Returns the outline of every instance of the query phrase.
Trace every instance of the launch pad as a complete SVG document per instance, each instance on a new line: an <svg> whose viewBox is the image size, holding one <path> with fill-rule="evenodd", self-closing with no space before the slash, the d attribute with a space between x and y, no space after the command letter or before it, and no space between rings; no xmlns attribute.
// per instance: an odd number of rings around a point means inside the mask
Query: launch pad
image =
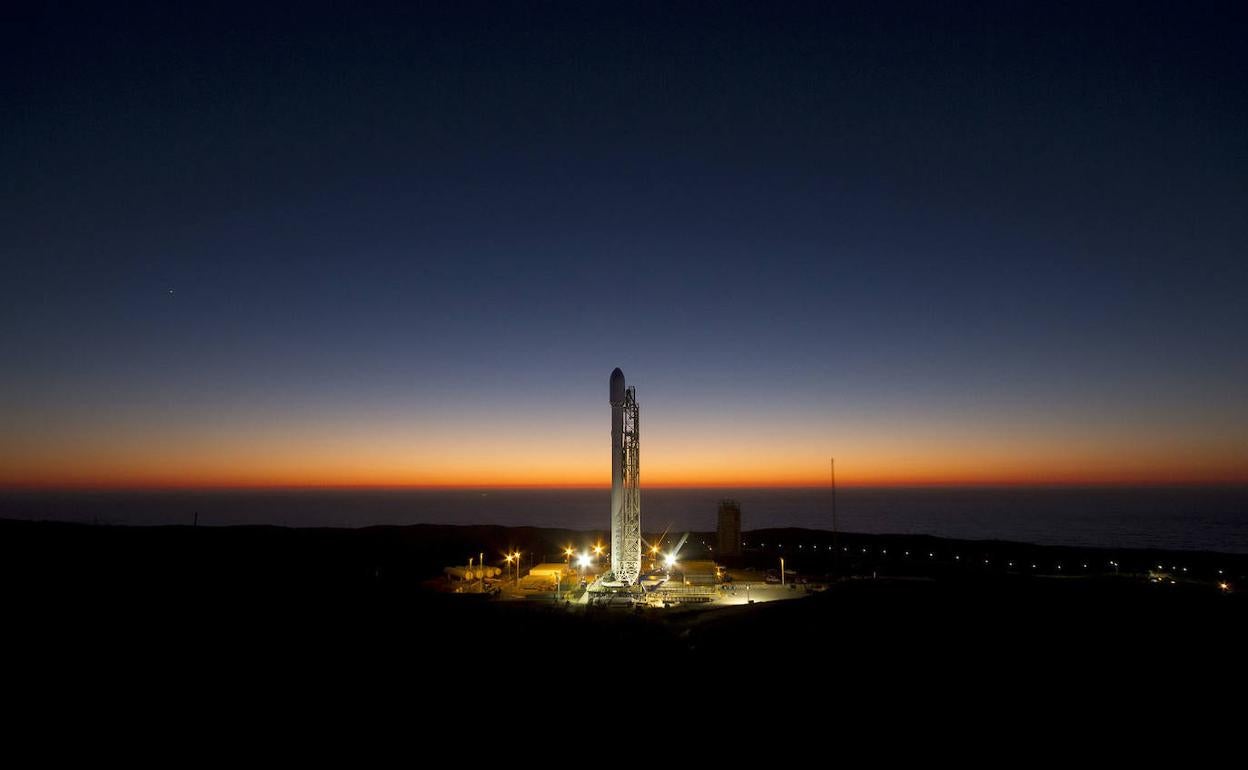
<svg viewBox="0 0 1248 770"><path fill-rule="evenodd" d="M777 598L793 598L799 594L785 591L783 597L772 597L764 582L749 580L729 585L722 566L713 560L714 550L701 536L690 548L692 558L679 558L691 534L687 532L670 545L665 544L671 526L645 539L642 532L639 476L640 439L639 408L635 388L628 386L620 368L615 368L609 378L611 495L610 500L610 547L600 542L578 554L570 544L563 551L566 562L545 562L535 565L523 580L517 571L514 585L502 586L495 581L499 568L487 566L447 567L448 585L460 582L457 592L475 584L480 592L492 586L501 599L551 601L567 606L630 607L636 609L698 606L713 607ZM735 545L739 539L739 507L728 528L729 540ZM505 560L509 567L515 554L509 552ZM720 546L725 538L720 531Z"/></svg>

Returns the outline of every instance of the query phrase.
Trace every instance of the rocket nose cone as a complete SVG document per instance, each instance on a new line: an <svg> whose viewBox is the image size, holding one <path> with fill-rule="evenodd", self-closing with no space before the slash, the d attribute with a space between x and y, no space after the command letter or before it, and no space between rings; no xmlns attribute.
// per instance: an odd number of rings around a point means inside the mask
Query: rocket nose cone
<svg viewBox="0 0 1248 770"><path fill-rule="evenodd" d="M610 401L614 403L623 401L625 396L625 379L621 369L617 367L613 371L610 378Z"/></svg>

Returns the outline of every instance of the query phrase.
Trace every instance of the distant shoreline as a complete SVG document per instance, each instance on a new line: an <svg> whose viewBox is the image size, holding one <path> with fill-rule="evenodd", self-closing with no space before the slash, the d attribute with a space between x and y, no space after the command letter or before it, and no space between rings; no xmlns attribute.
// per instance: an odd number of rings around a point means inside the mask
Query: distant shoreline
<svg viewBox="0 0 1248 770"><path fill-rule="evenodd" d="M923 534L963 540L986 539L1038 544L1115 548L1151 548L1248 554L1248 487L841 488L838 490L838 529L873 534ZM325 490L101 491L0 491L0 518L130 525L198 524L202 526L261 525L356 528L381 525L481 523L486 525L539 527L587 531L607 526L608 489ZM832 530L830 496L825 488L722 488L642 489L642 522L645 529L713 530L719 501L730 497L741 503L744 529L787 527Z"/></svg>
<svg viewBox="0 0 1248 770"><path fill-rule="evenodd" d="M1214 559L1238 564L1248 575L1248 555L1212 549L1147 548L1044 544L992 538L970 539L911 533L869 533L798 527L769 527L742 531L746 556L818 557L820 547L825 555L834 542L838 548L866 548L886 549L889 543L906 545L923 544L964 551L969 559L982 552L1043 552L1053 554L1130 554L1140 556L1144 563L1159 557L1166 559ZM299 537L299 533L315 533L346 538L389 533L461 535L471 540L531 540L537 538L548 540L552 554L569 541L609 540L610 532L607 528L572 529L525 525L416 523L367 525L356 527L294 527L277 524L237 524L197 526L183 523L141 525L0 518L0 534L13 534L21 530L53 532L59 530L72 533L95 530L140 533L159 532L253 533L267 531ZM714 542L714 530L690 530L690 546L698 541ZM643 532L643 538L654 539L662 532ZM715 559L713 551L701 555Z"/></svg>

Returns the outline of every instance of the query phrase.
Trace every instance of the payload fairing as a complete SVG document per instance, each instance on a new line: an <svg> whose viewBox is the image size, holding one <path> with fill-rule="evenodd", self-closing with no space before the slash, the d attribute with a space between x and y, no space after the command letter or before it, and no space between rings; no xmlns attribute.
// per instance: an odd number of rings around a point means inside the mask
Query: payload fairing
<svg viewBox="0 0 1248 770"><path fill-rule="evenodd" d="M634 388L626 386L623 372L617 367L610 376L610 401L612 410L611 431L611 459L612 481L611 504L611 572L603 582L631 586L637 583L641 570L642 549L641 542L639 474L639 411Z"/></svg>

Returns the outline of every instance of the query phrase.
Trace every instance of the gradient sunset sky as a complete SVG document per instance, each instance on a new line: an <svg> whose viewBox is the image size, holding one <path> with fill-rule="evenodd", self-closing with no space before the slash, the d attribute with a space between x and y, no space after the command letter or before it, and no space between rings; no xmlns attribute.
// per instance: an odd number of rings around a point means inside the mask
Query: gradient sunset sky
<svg viewBox="0 0 1248 770"><path fill-rule="evenodd" d="M0 133L0 486L606 485L609 480L607 375L621 366L641 402L642 485L798 485L826 483L831 454L841 483L1248 483L1248 20L1246 3L516 3L217 5L36 4L2 12Z"/></svg>

